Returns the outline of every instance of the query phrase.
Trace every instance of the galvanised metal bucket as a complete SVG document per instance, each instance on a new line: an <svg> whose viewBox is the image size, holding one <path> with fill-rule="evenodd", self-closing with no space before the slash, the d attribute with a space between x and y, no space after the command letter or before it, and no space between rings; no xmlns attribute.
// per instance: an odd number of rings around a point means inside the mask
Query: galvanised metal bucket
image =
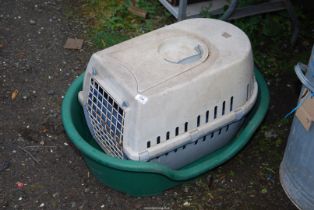
<svg viewBox="0 0 314 210"><path fill-rule="evenodd" d="M312 210L314 209L314 125L313 122L309 130L306 130L298 118L295 116L292 124L290 133L283 160L280 167L280 178L282 186L290 199L299 209ZM306 75L303 74L302 69L305 66L299 63L295 68L297 75L303 84L302 92L303 94L306 87L312 94L308 94L307 97L313 97L314 87L314 46L307 70Z"/></svg>

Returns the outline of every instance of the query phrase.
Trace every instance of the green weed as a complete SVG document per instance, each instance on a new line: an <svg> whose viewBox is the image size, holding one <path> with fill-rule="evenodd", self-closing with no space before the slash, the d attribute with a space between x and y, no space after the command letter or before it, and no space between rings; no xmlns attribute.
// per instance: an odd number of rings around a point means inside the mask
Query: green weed
<svg viewBox="0 0 314 210"><path fill-rule="evenodd" d="M114 0L86 0L86 2L82 8L83 15L89 19L91 28L90 37L94 44L99 48L105 48L121 42L128 39L153 30L162 26L173 22L174 20L168 12L162 7L158 1L150 0L140 0L136 3L138 7L145 10L148 14L147 18L138 17L128 12L128 8L131 4L130 0L122 0L118 1Z"/></svg>
<svg viewBox="0 0 314 210"><path fill-rule="evenodd" d="M85 0L82 9L82 13L88 20L90 27L90 37L94 44L99 48L105 48L121 42L128 39L153 30L176 21L159 2L155 0L137 0L137 6L147 11L148 15L146 19L134 15L128 12L128 8L131 4L131 0ZM243 18L231 22L239 27L247 34L251 41L254 54L254 62L266 76L278 77L282 73L290 72L293 75L293 66L299 61L307 62L308 52L304 51L296 53L290 43L292 31L291 23L287 11L281 11L272 13ZM238 6L241 7L263 2L263 0L240 0ZM308 27L314 23L307 20L305 15L297 10L300 20L307 24L303 27ZM301 30L298 42L306 42L311 35ZM202 17L212 17L207 8L203 8ZM307 43L309 46L311 43Z"/></svg>

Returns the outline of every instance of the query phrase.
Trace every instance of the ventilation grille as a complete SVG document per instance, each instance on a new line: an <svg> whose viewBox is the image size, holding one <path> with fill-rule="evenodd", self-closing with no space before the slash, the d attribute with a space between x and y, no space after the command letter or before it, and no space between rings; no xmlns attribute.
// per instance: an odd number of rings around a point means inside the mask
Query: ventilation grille
<svg viewBox="0 0 314 210"><path fill-rule="evenodd" d="M172 153L174 154L178 152L182 152L186 149L191 147L196 146L199 144L206 143L204 142L209 141L214 140L214 139L219 137L220 135L227 134L229 130L229 127L233 125L231 124L226 125L226 126L216 130L198 139L192 143L188 143L171 151L165 153L161 155L154 158L155 159L148 160L151 161L156 160L161 158L167 156Z"/></svg>
<svg viewBox="0 0 314 210"><path fill-rule="evenodd" d="M106 92L104 88L100 86L98 82L91 77L90 88L88 98L87 108L90 118L90 122L94 131L95 139L99 142L101 147L105 150L105 152L113 156L123 159L123 141L124 119L125 114L123 110L108 92Z"/></svg>
<svg viewBox="0 0 314 210"><path fill-rule="evenodd" d="M220 117L220 116L224 116L228 111L232 112L234 107L234 96L231 96L229 102L227 101L223 101L221 105L222 106L215 106L212 114L208 109L204 114L205 115L198 115L196 119L196 127L202 126L200 125L208 123L211 121L210 119L214 120ZM156 145L154 144L159 144L163 141L171 139L170 132L171 131L167 131L164 139L160 136L156 137L156 141L147 141L147 148L151 148L149 147ZM191 126L191 123L185 121L184 125L184 129L181 128L181 132L180 131L180 127L176 127L175 130L175 136L172 137L174 137L178 136L181 133L184 133L189 131L190 127L195 128L195 127ZM218 133L220 135L222 128L220 128ZM226 131L228 131L229 125L226 126ZM249 86L247 86L247 90L249 90ZM229 104L229 108L227 108L227 104ZM212 137L213 137L214 133L211 133ZM249 94L249 92L246 93Z"/></svg>

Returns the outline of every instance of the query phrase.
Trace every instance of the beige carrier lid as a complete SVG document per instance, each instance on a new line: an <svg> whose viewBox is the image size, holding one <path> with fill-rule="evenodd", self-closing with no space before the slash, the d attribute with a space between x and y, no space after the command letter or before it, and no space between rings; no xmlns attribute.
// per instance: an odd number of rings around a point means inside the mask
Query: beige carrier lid
<svg viewBox="0 0 314 210"><path fill-rule="evenodd" d="M213 62L217 57L227 55L224 59L229 59L227 63L232 63L232 61L238 57L243 57L237 48L238 45L243 47L243 42L249 42L244 33L230 24L222 21L210 19L202 19L198 18L184 21L157 30L135 38L96 53L96 56L101 60L106 61L110 60L121 65L131 73L137 82L138 92L143 92L175 77L187 71L199 70L203 68L209 69ZM236 34L236 41L241 43L235 43L232 45L224 40ZM221 47L212 45L212 43L223 43L227 45ZM107 63L107 68L111 67ZM248 45L248 52L250 48ZM206 63L206 65L200 65Z"/></svg>

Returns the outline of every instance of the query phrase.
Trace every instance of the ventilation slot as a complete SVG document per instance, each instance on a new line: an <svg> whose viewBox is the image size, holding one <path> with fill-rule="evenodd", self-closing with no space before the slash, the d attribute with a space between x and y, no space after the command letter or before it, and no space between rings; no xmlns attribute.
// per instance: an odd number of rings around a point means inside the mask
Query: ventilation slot
<svg viewBox="0 0 314 210"><path fill-rule="evenodd" d="M247 86L247 92L246 101L248 101L249 97L249 83Z"/></svg>
<svg viewBox="0 0 314 210"><path fill-rule="evenodd" d="M233 97L234 99L233 95L230 99L230 113L233 109Z"/></svg>
<svg viewBox="0 0 314 210"><path fill-rule="evenodd" d="M149 140L147 143L147 148L150 148L151 144L151 142Z"/></svg>
<svg viewBox="0 0 314 210"><path fill-rule="evenodd" d="M161 143L160 142L160 136L158 136L157 139L157 144Z"/></svg>
<svg viewBox="0 0 314 210"><path fill-rule="evenodd" d="M197 127L201 126L200 125L200 114L197 118Z"/></svg>
<svg viewBox="0 0 314 210"><path fill-rule="evenodd" d="M166 140L169 140L170 136L170 134L169 130L166 134Z"/></svg>
<svg viewBox="0 0 314 210"><path fill-rule="evenodd" d="M226 114L225 113L225 102L224 100L222 107L222 115Z"/></svg>
<svg viewBox="0 0 314 210"><path fill-rule="evenodd" d="M184 131L187 132L188 130L188 122L186 122L184 126Z"/></svg>
<svg viewBox="0 0 314 210"><path fill-rule="evenodd" d="M217 111L218 107L216 106L215 105L214 112L214 119L218 118L217 117Z"/></svg>
<svg viewBox="0 0 314 210"><path fill-rule="evenodd" d="M175 131L175 135L178 136L179 134L179 127L176 127Z"/></svg>
<svg viewBox="0 0 314 210"><path fill-rule="evenodd" d="M205 122L208 123L209 119L209 111L206 111L206 117Z"/></svg>

